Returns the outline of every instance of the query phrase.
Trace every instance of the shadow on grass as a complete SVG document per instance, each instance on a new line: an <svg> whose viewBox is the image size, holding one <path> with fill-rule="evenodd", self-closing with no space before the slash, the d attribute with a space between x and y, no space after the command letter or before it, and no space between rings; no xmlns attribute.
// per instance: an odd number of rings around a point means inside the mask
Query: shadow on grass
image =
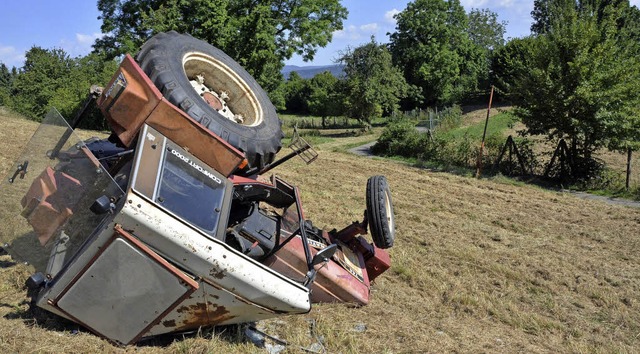
<svg viewBox="0 0 640 354"><path fill-rule="evenodd" d="M1 260L0 261L0 268L7 268L15 266L17 263L13 261Z"/></svg>
<svg viewBox="0 0 640 354"><path fill-rule="evenodd" d="M4 303L0 303L0 307L5 307L15 309L2 317L9 320L21 320L26 326L37 326L44 329L57 332L67 332L76 333L81 331L89 333L90 332L79 325L61 317L49 312L35 306L35 304L27 300L25 300L17 305L8 304Z"/></svg>
<svg viewBox="0 0 640 354"><path fill-rule="evenodd" d="M233 344L249 342L244 334L244 332L248 324L238 324L234 325L215 326L201 327L197 329L176 333L168 333L144 339L135 344L138 347L167 347L177 341L181 341L186 339L199 338L207 339L209 340L214 338Z"/></svg>
<svg viewBox="0 0 640 354"><path fill-rule="evenodd" d="M2 317L8 320L21 320L27 327L32 327L36 326L49 331L69 333L73 334L86 333L99 336L78 324L40 308L28 300L25 300L17 304L0 303L0 307L8 308L13 310ZM244 334L246 324L234 325L203 327L193 330L177 333L167 333L144 339L134 344L137 347L167 347L177 341L193 338L199 338L210 339L214 338L225 341L229 343L243 343L249 341Z"/></svg>
<svg viewBox="0 0 640 354"><path fill-rule="evenodd" d="M568 180L555 177L545 177L541 175L503 174L498 170L494 170L490 167L482 171L480 178L503 184L516 185L528 185L551 191L564 193L568 192L574 194L578 197L584 199L597 199L612 204L622 205L634 207L640 207L640 196L630 195L630 193L604 194L591 191L586 191L577 187ZM447 173L463 177L475 177L477 169L469 167L461 167L456 165L416 159L397 156L391 156L371 155L374 157L388 159L409 165L413 167L428 170L432 172L440 172Z"/></svg>
<svg viewBox="0 0 640 354"><path fill-rule="evenodd" d="M352 131L345 131L347 132L335 133L325 134L321 135L324 137L335 138L345 138L357 136L359 135L356 132Z"/></svg>

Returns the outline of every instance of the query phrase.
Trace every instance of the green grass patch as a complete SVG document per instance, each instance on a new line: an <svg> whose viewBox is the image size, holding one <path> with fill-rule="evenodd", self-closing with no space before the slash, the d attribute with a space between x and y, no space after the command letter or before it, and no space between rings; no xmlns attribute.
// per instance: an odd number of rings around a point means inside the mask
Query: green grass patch
<svg viewBox="0 0 640 354"><path fill-rule="evenodd" d="M480 122L472 125L452 129L445 131L439 132L439 135L445 140L462 138L465 134L473 140L481 140L484 129L485 122L484 120ZM490 118L487 128L487 137L492 135L499 134L512 127L516 119L513 115L507 112L502 112Z"/></svg>

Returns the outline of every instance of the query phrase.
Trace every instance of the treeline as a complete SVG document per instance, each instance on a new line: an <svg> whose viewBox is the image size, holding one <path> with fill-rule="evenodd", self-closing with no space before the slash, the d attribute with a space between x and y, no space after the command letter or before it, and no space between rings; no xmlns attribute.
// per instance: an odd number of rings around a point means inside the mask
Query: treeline
<svg viewBox="0 0 640 354"><path fill-rule="evenodd" d="M526 125L528 134L543 134L556 141L562 138L569 141L573 161L590 160L593 150L604 146L617 150L637 150L640 146L640 11L626 0L534 0L532 35L504 42L505 26L492 11L475 9L466 13L459 0L414 0L395 16L396 26L388 44L379 44L375 39L355 48L346 48L339 59L344 68L344 77L336 78L325 72L307 81L292 73L286 82L281 73L285 61L295 53L312 60L318 48L327 44L335 31L342 29L348 11L336 0L196 0L97 0L104 36L95 42L93 52L85 57L71 58L62 50L34 47L27 52L24 67L10 69L0 63L0 102L33 119L41 119L48 107L55 106L68 118L83 100L91 84L105 85L116 69L118 59L125 53L135 54L146 40L155 33L173 30L189 33L222 49L247 69L267 91L272 101L280 111L321 116L348 116L369 123L371 119L414 108L444 107L482 97L494 83L499 97L516 105L515 115ZM89 122L99 128L99 120Z"/></svg>
<svg viewBox="0 0 640 354"><path fill-rule="evenodd" d="M514 105L513 115L527 127L522 135L544 135L556 146L563 139L569 147L566 157L571 180L576 181L588 181L601 175L604 167L594 156L594 152L602 147L630 154L640 149L640 10L625 0L615 1L535 0L532 15L534 20L529 37L511 39L506 45L493 45L486 58L490 64L489 81L495 85L498 96ZM445 157L442 147L450 146L450 141L433 140L417 135L410 123L394 122L383 135L377 150L383 154L402 154L409 157L431 160ZM439 90L422 91L425 101L447 102L451 98L458 100L471 92L465 84L470 82L481 83L481 76L460 76L458 84L448 85L437 79L436 74L447 68L436 58L416 71L410 60L404 60L405 71L418 72L410 77L417 78L423 73ZM463 153L458 165L466 167L473 161L472 154ZM454 148L454 152L469 151L467 142ZM397 46L396 41L401 32L392 34L391 50ZM420 47L419 41L406 44L407 48ZM413 58L412 52L404 52L403 58ZM398 29L402 28L402 12L399 16ZM407 11L419 2L408 5ZM417 36L406 36L411 41Z"/></svg>
<svg viewBox="0 0 640 354"><path fill-rule="evenodd" d="M185 1L179 0L98 0L97 5L101 15L103 36L95 42L93 52L86 57L70 58L63 50L34 47L27 53L24 67L16 68L0 67L0 105L6 105L33 119L40 119L49 106L55 106L67 116L80 104L91 84L105 85L115 68L116 62L125 53L135 54L146 40L155 33L173 30L188 33L219 47L246 68L265 89L278 109L298 113L312 113L320 116L343 115L369 122L371 118L387 115L396 110L454 103L487 88L491 51L503 45L504 23L498 22L496 14L486 10L473 10L467 15L458 0L416 0L396 16L398 24L389 44L379 44L374 39L356 48L345 48L340 59L345 68L345 78L339 80L324 74L309 80L301 80L294 73L286 83L281 73L285 61L295 53L311 61L319 47L327 45L335 31L341 30L348 11L336 0L290 0L282 1L212 0Z"/></svg>
<svg viewBox="0 0 640 354"><path fill-rule="evenodd" d="M372 117L389 116L393 111L440 106L449 106L455 103L468 102L486 96L488 92L493 52L504 46L505 23L499 21L496 14L486 9L473 9L467 14L458 0L417 0L408 4L406 9L396 15L397 24L396 31L392 33L388 44L378 44L373 37L370 42L356 48L346 48L339 60L344 67L344 76L339 79L330 79L328 72L310 79L304 79L292 72L284 87L285 108L288 113L320 115L343 115L369 122ZM318 92L322 92L319 96L328 97L321 109L316 105Z"/></svg>
<svg viewBox="0 0 640 354"><path fill-rule="evenodd" d="M592 152L602 147L620 151L638 150L640 146L640 10L625 0L616 1L536 0L534 4L532 35L521 39L514 39L494 54L493 67L499 92L508 98L516 107L515 113L526 126L526 135L544 135L556 142L560 139L565 139L569 145L574 172L581 174L593 166Z"/></svg>
<svg viewBox="0 0 640 354"><path fill-rule="evenodd" d="M88 96L91 85L98 84L106 85L117 69L118 63L114 60L106 60L98 54L93 53L83 57L71 58L63 49L45 49L34 46L25 55L25 64L19 69L13 68L9 70L5 64L0 64L0 106L8 106L15 111L39 122L46 114L50 107L55 107L64 117L71 118L84 100ZM85 128L106 129L106 123L98 114L93 114L83 122Z"/></svg>

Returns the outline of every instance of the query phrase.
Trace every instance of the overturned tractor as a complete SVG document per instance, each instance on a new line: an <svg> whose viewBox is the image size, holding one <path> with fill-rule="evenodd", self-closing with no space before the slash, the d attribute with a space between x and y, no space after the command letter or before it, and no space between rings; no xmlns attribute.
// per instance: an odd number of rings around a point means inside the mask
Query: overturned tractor
<svg viewBox="0 0 640 354"><path fill-rule="evenodd" d="M187 35L170 32L152 36L135 59L127 55L105 90L94 88L84 109L96 103L113 131L108 139L79 140L74 131L83 116L82 111L70 125L53 109L43 121L0 189L2 223L9 225L7 234L2 236L4 248L15 258L29 263L36 269L27 282L35 305L76 322L113 342L126 344L164 333L185 331L204 326L249 322L281 315L307 313L316 302L347 302L365 306L369 301L371 282L390 267L389 249L394 241L394 220L390 189L384 176L371 176L366 187L366 208L363 220L333 231L320 230L305 218L298 188L275 176L265 177L269 170L296 155L311 163L318 155L302 138L294 136L291 153L275 161L283 137L281 123L266 94L246 71L220 50ZM361 236L371 232L373 244Z"/></svg>

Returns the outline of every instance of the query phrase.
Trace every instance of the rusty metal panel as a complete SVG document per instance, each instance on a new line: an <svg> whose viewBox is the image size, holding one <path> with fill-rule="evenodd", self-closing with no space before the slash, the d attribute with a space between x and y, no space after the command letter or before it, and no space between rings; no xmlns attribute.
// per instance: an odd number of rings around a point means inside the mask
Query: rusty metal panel
<svg viewBox="0 0 640 354"><path fill-rule="evenodd" d="M339 302L345 302L366 305L369 301L369 285L367 272L362 257L355 254L358 259L354 263L356 276L332 260L319 270L312 286L311 299L312 303ZM300 282L305 276L307 268L302 241L299 237L295 237L276 253L265 260L264 264ZM346 257L345 253L350 251L343 243L335 258ZM312 257L318 252L311 248Z"/></svg>
<svg viewBox="0 0 640 354"><path fill-rule="evenodd" d="M97 101L98 106L114 131L125 146L131 147L142 126L145 122L159 131L170 139L188 150L195 156L227 177L238 167L243 168L247 163L242 152L232 146L165 99L159 91L130 55L126 55L118 71Z"/></svg>
<svg viewBox="0 0 640 354"><path fill-rule="evenodd" d="M162 95L130 55L126 55L120 67L96 103L108 121L111 127L125 146L130 147L134 141L141 126L162 99Z"/></svg>
<svg viewBox="0 0 640 354"><path fill-rule="evenodd" d="M171 140L187 150L192 154L225 176L228 177L238 166L246 164L243 153L233 147L165 99L162 100L148 119L147 123Z"/></svg>
<svg viewBox="0 0 640 354"><path fill-rule="evenodd" d="M67 287L54 302L56 306L76 321L86 326L95 332L114 341L125 344L134 342L163 316L169 312L198 287L197 283L169 264L148 248L119 228L116 228L116 235L96 257Z"/></svg>
<svg viewBox="0 0 640 354"><path fill-rule="evenodd" d="M366 260L366 268L369 276L369 280L372 281L391 267L391 260L388 252L373 245L374 251L373 256Z"/></svg>
<svg viewBox="0 0 640 354"><path fill-rule="evenodd" d="M275 317L276 313L249 302L218 286L203 281L199 282L199 289L184 300L147 332L142 337L148 337L170 332L183 331L209 326L250 322Z"/></svg>

